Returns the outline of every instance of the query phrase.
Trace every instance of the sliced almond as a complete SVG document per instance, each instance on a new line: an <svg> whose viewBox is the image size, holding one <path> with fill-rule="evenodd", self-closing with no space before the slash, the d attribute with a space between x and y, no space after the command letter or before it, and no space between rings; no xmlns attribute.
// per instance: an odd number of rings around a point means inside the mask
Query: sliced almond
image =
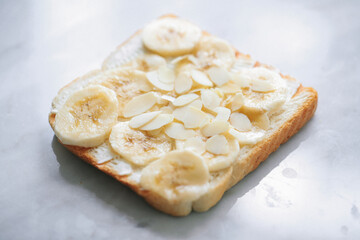
<svg viewBox="0 0 360 240"><path fill-rule="evenodd" d="M195 136L195 132L193 130L189 130L185 129L184 125L180 123L173 122L166 127L165 132L168 136L174 139L181 140L187 139L191 137Z"/></svg>
<svg viewBox="0 0 360 240"><path fill-rule="evenodd" d="M128 118L145 112L151 108L157 101L157 97L153 92L149 92L135 97L126 104L124 108L123 113L124 117Z"/></svg>
<svg viewBox="0 0 360 240"><path fill-rule="evenodd" d="M139 129L148 131L152 130L155 130L160 128L173 121L174 117L172 114L159 114L159 115L147 124L141 127L141 128Z"/></svg>
<svg viewBox="0 0 360 240"><path fill-rule="evenodd" d="M203 105L201 100L199 99L197 100L196 100L190 103L188 106L191 106L200 110L201 110Z"/></svg>
<svg viewBox="0 0 360 240"><path fill-rule="evenodd" d="M254 132L253 131L247 132L240 132L236 130L231 128L229 131L229 134L236 138L240 144L243 144L247 145L247 144L251 145L255 144L263 139L264 135L264 131L260 131Z"/></svg>
<svg viewBox="0 0 360 240"><path fill-rule="evenodd" d="M175 79L175 75L174 71L170 68L166 66L161 66L158 70L158 74L159 80L163 83L167 84L171 84L174 83Z"/></svg>
<svg viewBox="0 0 360 240"><path fill-rule="evenodd" d="M219 120L215 120L210 123L206 124L201 130L201 132L204 136L208 137L223 133L224 132L226 132L229 128L229 124L227 121Z"/></svg>
<svg viewBox="0 0 360 240"><path fill-rule="evenodd" d="M192 79L190 75L190 73L186 72L182 72L180 73L179 73L175 80L175 92L179 94L181 94L187 92L191 89L192 85Z"/></svg>
<svg viewBox="0 0 360 240"><path fill-rule="evenodd" d="M129 126L132 128L138 128L146 124L152 120L162 112L160 111L156 111L154 112L150 112L142 114L139 115L132 118L129 122Z"/></svg>
<svg viewBox="0 0 360 240"><path fill-rule="evenodd" d="M236 111L240 109L244 104L244 98L243 94L239 92L239 93L236 94L233 99L231 103L231 109L232 111Z"/></svg>
<svg viewBox="0 0 360 240"><path fill-rule="evenodd" d="M148 92L152 90L152 86L148 81L146 77L146 76L145 72L137 70L136 69L133 73L133 79L134 83L135 81L140 90L144 92Z"/></svg>
<svg viewBox="0 0 360 240"><path fill-rule="evenodd" d="M167 95L163 95L162 94L161 99L168 101L166 102L174 102L175 100L175 98L171 96Z"/></svg>
<svg viewBox="0 0 360 240"><path fill-rule="evenodd" d="M237 130L242 131L247 131L251 130L252 126L252 125L249 119L245 114L239 113L232 113L230 117L230 121L231 125L235 127Z"/></svg>
<svg viewBox="0 0 360 240"><path fill-rule="evenodd" d="M188 94L180 96L173 101L173 105L178 107L179 106L183 106L190 103L196 99L200 97L197 94L191 93L189 94Z"/></svg>
<svg viewBox="0 0 360 240"><path fill-rule="evenodd" d="M173 108L172 108L168 106L163 106L165 107L160 108L160 110L162 113L171 114L173 113Z"/></svg>
<svg viewBox="0 0 360 240"><path fill-rule="evenodd" d="M208 118L207 114L196 108L191 106L187 106L185 107L179 108L175 110L174 111L173 113L175 118L180 121L183 122L186 128L197 128L202 126L207 123Z"/></svg>
<svg viewBox="0 0 360 240"><path fill-rule="evenodd" d="M214 85L220 86L224 85L226 83L230 80L231 76L230 76L229 72L222 68L218 67L211 67L211 68L207 70L207 74L208 74L212 82L216 84Z"/></svg>
<svg viewBox="0 0 360 240"><path fill-rule="evenodd" d="M219 106L221 101L220 97L214 92L206 89L201 91L201 97L203 105L208 109L213 109Z"/></svg>
<svg viewBox="0 0 360 240"><path fill-rule="evenodd" d="M150 55L146 55L144 59L144 60L148 67L152 69L156 69L162 66L166 65L166 60L162 57L156 54L152 54Z"/></svg>
<svg viewBox="0 0 360 240"><path fill-rule="evenodd" d="M216 135L214 136L213 136L206 141L206 150L211 153L216 154L225 154L229 153L229 145L227 139L222 135Z"/></svg>
<svg viewBox="0 0 360 240"><path fill-rule="evenodd" d="M205 86L212 87L213 85L213 84L207 76L206 74L200 71L196 70L192 70L191 72L191 76L194 81L199 84Z"/></svg>
<svg viewBox="0 0 360 240"><path fill-rule="evenodd" d="M231 113L231 110L225 107L216 107L216 108L212 110L217 113L216 118L216 120L228 121Z"/></svg>
<svg viewBox="0 0 360 240"><path fill-rule="evenodd" d="M174 88L174 84L172 83L165 83L159 80L159 76L157 71L147 72L146 76L150 83L161 90L168 91L172 91Z"/></svg>
<svg viewBox="0 0 360 240"><path fill-rule="evenodd" d="M270 92L275 90L276 88L271 82L264 80L257 80L253 79L251 83L251 90L257 92Z"/></svg>
<svg viewBox="0 0 360 240"><path fill-rule="evenodd" d="M269 129L270 125L270 121L268 116L265 112L264 114L262 114L258 116L254 119L254 125L264 130L265 130Z"/></svg>

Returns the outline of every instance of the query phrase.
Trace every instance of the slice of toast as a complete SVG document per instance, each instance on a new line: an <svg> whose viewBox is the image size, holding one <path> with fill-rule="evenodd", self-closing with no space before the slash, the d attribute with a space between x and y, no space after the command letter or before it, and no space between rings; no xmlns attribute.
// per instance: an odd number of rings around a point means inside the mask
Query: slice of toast
<svg viewBox="0 0 360 240"><path fill-rule="evenodd" d="M268 115L266 130L261 130L263 136L254 142L243 139L242 131L233 131L233 135L222 133L227 137L235 137L239 142L239 148L233 162L229 165L209 172L205 190L192 198L168 197L160 192L147 187L142 182L143 170L153 163L160 160L156 158L145 164L135 164L127 159L127 157L114 150L108 136L97 146L90 147L73 144L63 144L62 139L56 131L56 116L66 103L72 94L93 84L103 83L111 75L116 75L118 70L124 67L128 69L132 67L130 63L147 53L152 52L143 45L142 38L142 30L140 30L117 48L104 62L101 69L93 71L73 81L60 90L52 104L52 110L49 115L49 121L51 126L55 131L60 142L68 149L85 161L128 186L140 195L151 205L157 209L174 216L186 216L193 210L201 212L206 211L217 203L222 197L225 192L253 170L283 143L298 131L313 115L316 109L318 96L314 88L304 87L291 77L282 75L274 68L252 60L249 56L234 50L236 62L228 72L237 72L243 69L264 68L280 75L282 80L291 87L286 99L277 110ZM256 129L257 117L251 117L246 108L233 108L235 112L241 112L249 117ZM159 19L177 18L172 15L166 15ZM123 122L129 119L119 116L118 121ZM134 95L125 100L129 101L140 93L135 92ZM212 35L202 31L202 37ZM248 91L239 88L233 92ZM235 136L240 132L239 139ZM164 126L159 130L164 131ZM212 154L204 153L209 155L211 159ZM123 106L124 102L118 103ZM208 110L209 114L214 112ZM230 91L219 87L225 91ZM208 66L203 67L205 70Z"/></svg>

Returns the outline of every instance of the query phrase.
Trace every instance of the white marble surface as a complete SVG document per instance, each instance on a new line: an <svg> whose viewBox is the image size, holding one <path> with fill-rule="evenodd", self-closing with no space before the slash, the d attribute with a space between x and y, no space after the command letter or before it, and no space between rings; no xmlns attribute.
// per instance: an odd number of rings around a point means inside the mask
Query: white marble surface
<svg viewBox="0 0 360 240"><path fill-rule="evenodd" d="M360 110L360 60L360 1L191 1L0 1L0 133L0 239L240 239L360 239ZM136 30L154 18L168 12L175 13L196 23L210 32L228 40L242 51L263 62L272 64L296 77L307 86L314 86L319 92L319 106L315 116L300 132L273 154L254 172L225 194L221 202L207 213L194 213L184 218L175 218L155 211L130 190L71 154L57 142L47 121L50 104L58 89L76 77L99 66L107 54Z"/></svg>

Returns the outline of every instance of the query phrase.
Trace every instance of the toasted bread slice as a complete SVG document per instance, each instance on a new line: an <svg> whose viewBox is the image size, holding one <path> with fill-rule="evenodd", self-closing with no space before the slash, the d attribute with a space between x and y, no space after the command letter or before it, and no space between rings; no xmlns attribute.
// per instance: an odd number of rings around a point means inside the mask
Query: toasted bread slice
<svg viewBox="0 0 360 240"><path fill-rule="evenodd" d="M264 136L258 142L240 144L240 151L231 165L209 173L206 190L196 197L191 199L176 198L168 198L162 194L141 185L142 170L148 165L138 165L128 161L114 150L107 138L101 146L89 147L83 147L74 145L62 144L68 149L83 160L128 186L145 199L151 205L157 209L171 215L178 216L186 216L193 210L200 212L206 211L216 204L222 197L225 192L252 171L283 143L296 133L313 115L316 109L318 97L317 93L314 89L297 84L295 79L280 74L283 80L296 86L289 97L277 111L270 115L267 128L264 132ZM49 120L51 126L54 130L56 125L56 116L69 97L75 92L106 77L106 73L119 69L143 54L145 50L141 38L142 31L138 31L131 37L117 48L104 62L100 70L93 71L75 80L60 90L53 102ZM250 57L234 50L236 59L242 59L243 63L250 62L249 68L262 67L277 72L272 67L253 61ZM172 15L166 15L160 19L177 18ZM211 36L207 32L202 32L202 36ZM123 122L123 118L118 118Z"/></svg>

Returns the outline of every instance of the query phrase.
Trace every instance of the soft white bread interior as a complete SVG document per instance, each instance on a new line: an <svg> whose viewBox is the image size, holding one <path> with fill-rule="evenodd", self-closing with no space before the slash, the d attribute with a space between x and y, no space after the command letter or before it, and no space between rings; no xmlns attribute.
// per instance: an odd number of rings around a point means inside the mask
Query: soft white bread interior
<svg viewBox="0 0 360 240"><path fill-rule="evenodd" d="M261 138L256 136L257 132L245 136L242 132L234 130L231 136L240 143L237 147L233 162L225 166L221 161L203 168L203 159L199 159L188 150L179 152L173 151L165 157L159 157L170 151L173 143L168 139L157 137L156 141L151 137L156 150L150 152L139 149L132 154L122 149L116 151L116 145L110 143L109 134L115 135L115 131L134 131L122 124L127 118L123 116L111 115L111 119L91 118L87 124L91 125L95 121L102 121L101 128L93 131L91 141L92 145L88 145L89 139L87 135L75 133L77 141L73 142L74 135L62 133L60 129L69 128L69 117L64 110L70 98L83 97L89 92L88 86L101 83L103 87L92 87L91 91L98 96L102 96L102 101L93 103L112 113L114 108L119 108L130 116L137 115L132 108L128 109L127 103L138 95L130 83L122 93L122 101L117 102L115 97L107 90L108 78L121 82L123 74L129 74L122 68L150 50L159 53L166 57L190 52L189 47L198 33L195 28L187 40L190 44L182 44L174 51L171 47L165 46L160 47L155 44L147 46L148 50L143 46L142 31L139 31L114 51L104 62L100 70L93 71L73 81L59 91L52 104L52 110L49 116L49 121L59 140L65 147L85 161L113 177L122 183L128 186L140 195L150 204L160 211L176 216L186 216L193 210L201 212L206 211L217 203L222 197L225 191L230 188L253 170L284 142L297 132L314 114L317 104L317 93L313 88L304 87L291 77L282 75L275 69L269 66L261 64L235 50L234 54L235 62L230 71L234 72L244 68L260 68L268 69L278 74L286 85L287 92L280 108L268 115L265 119L260 118L261 114L250 115L249 108L242 108L242 113L237 115L232 115L233 124L244 123L241 114L248 114L251 121L267 130L261 130ZM153 188L151 174L158 169L155 163L162 161L170 164L167 169L171 172L174 165L184 164L189 160L199 163L192 176L193 181L201 183L201 187L194 188L183 192L179 190L175 195L159 188ZM158 117L160 113L154 113L133 121L134 127L137 123L145 130L141 122L145 118L154 119ZM215 126L201 131L211 136ZM162 121L173 120L167 115L161 112ZM144 97L145 101L151 102L153 98L151 94ZM239 108L234 104L229 107L236 112ZM177 18L168 14L160 19ZM167 134L172 135L170 131L180 126L174 124ZM215 151L219 150L209 144L208 149ZM180 104L193 96L188 96L181 101L177 100ZM214 154L208 154L209 161L212 161ZM202 36L212 36L205 32L201 32ZM123 139L115 138L119 145ZM253 88L257 88L263 91L263 86L257 86ZM118 121L116 129L111 127ZM235 151L230 143L230 151ZM86 88L85 92L80 91ZM148 40L153 43L152 39Z"/></svg>

